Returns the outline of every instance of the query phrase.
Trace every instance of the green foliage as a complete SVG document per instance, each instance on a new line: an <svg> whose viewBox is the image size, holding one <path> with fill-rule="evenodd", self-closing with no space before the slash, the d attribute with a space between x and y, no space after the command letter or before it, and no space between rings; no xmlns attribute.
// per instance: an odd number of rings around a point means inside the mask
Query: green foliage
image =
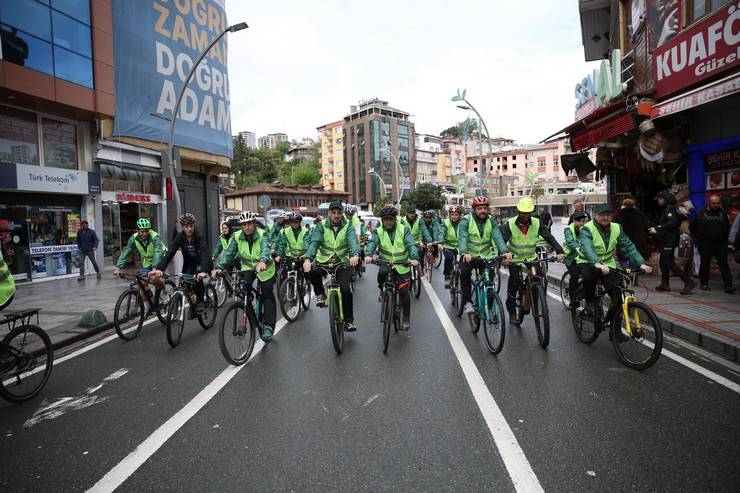
<svg viewBox="0 0 740 493"><path fill-rule="evenodd" d="M421 211L432 209L438 210L443 208L445 201L443 193L445 191L440 187L430 183L423 183L416 186L416 189L404 195L403 202L404 208L407 208L409 204L411 204Z"/></svg>
<svg viewBox="0 0 740 493"><path fill-rule="evenodd" d="M374 216L379 216L381 208L383 207L389 203L391 203L391 200L386 196L387 197L382 197L378 199L378 200L374 206L373 211Z"/></svg>
<svg viewBox="0 0 740 493"><path fill-rule="evenodd" d="M287 154L290 149L291 149L292 145L289 141L284 141L277 144L276 149L279 153L283 155L283 156Z"/></svg>
<svg viewBox="0 0 740 493"><path fill-rule="evenodd" d="M278 180L285 184L314 185L320 183L320 164L318 159L320 146L313 149L314 159L298 158L290 162L285 162L285 155L292 145L287 142L281 142L276 149L272 150L264 148L255 149L249 148L241 137L237 136L234 140L233 147L232 172L235 176L235 181L237 188L241 188L271 182Z"/></svg>
<svg viewBox="0 0 740 493"><path fill-rule="evenodd" d="M464 135L465 129L465 121L461 121L455 125L444 130L439 135L444 138L453 138L462 139ZM468 128L467 136L477 136L478 130L478 123L476 119L471 119Z"/></svg>
<svg viewBox="0 0 740 493"><path fill-rule="evenodd" d="M320 169L315 162L308 162L296 167L293 171L293 183L300 185L316 185L320 183L321 176Z"/></svg>

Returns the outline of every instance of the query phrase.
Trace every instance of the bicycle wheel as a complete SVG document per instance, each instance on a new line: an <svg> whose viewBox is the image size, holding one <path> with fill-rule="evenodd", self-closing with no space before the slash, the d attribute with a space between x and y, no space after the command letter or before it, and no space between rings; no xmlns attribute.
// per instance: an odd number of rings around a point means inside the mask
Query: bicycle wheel
<svg viewBox="0 0 740 493"><path fill-rule="evenodd" d="M595 315L600 318L599 314L583 315L586 308L585 291L581 286L576 292L572 301L571 308L571 316L574 329L578 338L582 343L591 344L598 338L599 332L596 327L595 320ZM597 310L601 305L597 303Z"/></svg>
<svg viewBox="0 0 740 493"><path fill-rule="evenodd" d="M227 282L223 276L218 276L218 277L215 283L215 289L217 296L217 305L220 309L224 305L228 297L228 287Z"/></svg>
<svg viewBox="0 0 740 493"><path fill-rule="evenodd" d="M171 347L175 347L180 343L185 321L185 313L188 309L185 294L179 290L173 294L168 307L166 325L166 332L167 340Z"/></svg>
<svg viewBox="0 0 740 493"><path fill-rule="evenodd" d="M546 288L541 285L534 285L532 292L532 309L539 343L542 348L547 348L549 343L550 335L549 312L547 302Z"/></svg>
<svg viewBox="0 0 740 493"><path fill-rule="evenodd" d="M433 271L435 267L434 264L434 258L430 257L429 261L427 262L426 269L426 273L428 281L431 283L433 275Z"/></svg>
<svg viewBox="0 0 740 493"><path fill-rule="evenodd" d="M219 336L219 346L222 354L229 363L236 366L242 365L248 361L252 353L255 343L256 337L254 324L250 323L250 318L245 310L243 301L234 301L227 305L221 324Z"/></svg>
<svg viewBox="0 0 740 493"><path fill-rule="evenodd" d="M473 311L468 314L468 318L469 324L473 333L476 334L480 331L480 322L481 324L478 306L478 288L474 285L473 287L471 299L473 306Z"/></svg>
<svg viewBox="0 0 740 493"><path fill-rule="evenodd" d="M278 295L281 312L288 322L293 322L298 319L300 314L301 302L298 291L298 282L296 276L289 276L283 280L279 287Z"/></svg>
<svg viewBox="0 0 740 493"><path fill-rule="evenodd" d="M142 328L145 316L143 302L140 296L137 288L129 288L120 295L116 303L114 313L114 327L116 332L121 339L128 341L135 339L139 334Z"/></svg>
<svg viewBox="0 0 740 493"><path fill-rule="evenodd" d="M561 278L560 283L560 294L561 300L563 304L566 309L570 309L570 293L569 289L570 279L570 274L567 270Z"/></svg>
<svg viewBox="0 0 740 493"><path fill-rule="evenodd" d="M158 319L161 323L166 324L166 314L169 302L173 294L177 288L176 284L171 280L165 280L165 286L164 290L160 290L158 304L158 306L155 312Z"/></svg>
<svg viewBox="0 0 740 493"><path fill-rule="evenodd" d="M485 342L490 352L497 355L503 348L505 337L505 314L503 306L499 297L493 288L486 288L487 297L487 311L486 316L483 321L484 327Z"/></svg>
<svg viewBox="0 0 740 493"><path fill-rule="evenodd" d="M641 302L630 302L627 308L631 333L627 328L622 311L618 309L611 322L611 342L621 362L631 368L638 370L644 370L651 367L657 360L661 354L663 342L662 328L656 315L649 306Z"/></svg>
<svg viewBox="0 0 740 493"><path fill-rule="evenodd" d="M0 375L0 396L11 402L22 402L30 399L39 393L48 380L53 366L53 348L49 337L45 331L39 327L34 325L18 326L5 336L2 341L3 347L0 351L3 360L10 359L7 367L4 363Z"/></svg>
<svg viewBox="0 0 740 493"><path fill-rule="evenodd" d="M437 270L441 266L443 258L443 256L439 251L436 258L436 262L434 266Z"/></svg>
<svg viewBox="0 0 740 493"><path fill-rule="evenodd" d="M518 327L520 327L527 312L524 308L525 303L524 298L526 295L526 289L523 285L518 291L516 300L516 304L515 317L510 321ZM530 302L530 306L529 310L531 310L531 300Z"/></svg>
<svg viewBox="0 0 740 493"><path fill-rule="evenodd" d="M495 270L495 281L496 291L498 295L500 293L501 285L501 269L500 265L496 265Z"/></svg>
<svg viewBox="0 0 740 493"><path fill-rule="evenodd" d="M310 308L310 304L312 291L312 287L310 282L303 276L299 276L298 286L299 286L300 299L303 310L307 310Z"/></svg>
<svg viewBox="0 0 740 493"><path fill-rule="evenodd" d="M459 303L459 297L460 299L459 290L459 276L454 270L451 275L450 282L450 294L451 304L453 307L457 307Z"/></svg>
<svg viewBox="0 0 740 493"><path fill-rule="evenodd" d="M217 295L214 286L209 285L205 287L204 299L205 307L203 312L197 316L200 325L205 330L212 328L216 321L218 308L217 303Z"/></svg>
<svg viewBox="0 0 740 493"><path fill-rule="evenodd" d="M421 289L421 279L420 266L415 266L417 267L413 267L415 274L415 278L413 281L414 296L418 299L420 297Z"/></svg>
<svg viewBox="0 0 740 493"><path fill-rule="evenodd" d="M333 346L337 354L341 354L343 349L344 327L344 323L341 319L339 303L339 296L335 291L329 292L329 314L330 328Z"/></svg>
<svg viewBox="0 0 740 493"><path fill-rule="evenodd" d="M386 289L383 294L381 309L383 330L383 353L386 354L388 348L391 326L394 317L393 310L392 295L391 291Z"/></svg>
<svg viewBox="0 0 740 493"><path fill-rule="evenodd" d="M353 269L351 277L350 289L352 293L354 293L356 289L356 286L357 276L356 272L353 267Z"/></svg>

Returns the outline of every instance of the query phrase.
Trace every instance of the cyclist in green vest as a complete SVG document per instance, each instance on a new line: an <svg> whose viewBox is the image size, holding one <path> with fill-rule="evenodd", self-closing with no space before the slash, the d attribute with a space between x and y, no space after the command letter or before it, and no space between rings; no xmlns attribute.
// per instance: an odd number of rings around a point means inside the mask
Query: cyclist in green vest
<svg viewBox="0 0 740 493"><path fill-rule="evenodd" d="M423 212L422 215L422 221L420 225L420 228L422 232L422 237L426 236L427 240L425 245L424 254L426 254L426 250L430 249L432 253L435 257L439 254L438 247L444 240L444 231L440 221L436 216L436 211L430 209Z"/></svg>
<svg viewBox="0 0 740 493"><path fill-rule="evenodd" d="M353 228L355 233L357 242L360 247L360 259L362 259L362 253L365 242L362 240L363 226L361 219L357 216L357 208L351 204L345 204L344 207L345 218L350 222L350 227ZM363 268L361 262L355 267L358 272Z"/></svg>
<svg viewBox="0 0 740 493"><path fill-rule="evenodd" d="M357 330L354 324L352 292L350 288L352 269L358 264L360 252L354 230L344 216L342 203L338 200L330 203L329 216L325 221L315 226L308 244L304 264L304 270L308 275L316 294L318 306L326 306L326 297L324 287L321 279L323 271L317 268L312 270L312 264L314 260L320 263L328 263L334 261L349 263L350 267L338 269L337 275L343 302L343 312L346 325L345 330L349 332Z"/></svg>
<svg viewBox="0 0 740 493"><path fill-rule="evenodd" d="M645 260L632 242L624 232L620 225L612 222L613 214L611 206L607 204L603 204L595 209L594 219L586 223L580 231L579 238L580 246L576 260L581 272L587 305L587 310L592 312L596 298L596 284L600 279L603 286L613 302L617 303L620 298L619 287L623 280L622 276L610 269L617 268L616 255L648 273L652 271L651 267L645 264Z"/></svg>
<svg viewBox="0 0 740 493"><path fill-rule="evenodd" d="M1 251L0 253L0 310L2 310L8 306L13 300L16 289L14 279L6 262L5 262Z"/></svg>
<svg viewBox="0 0 740 493"><path fill-rule="evenodd" d="M275 262L280 263L282 257L287 257L291 259L301 259L305 254L305 246L308 242L309 232L300 225L303 218L301 214L294 212L288 213L287 221L288 227L279 235L275 255Z"/></svg>
<svg viewBox="0 0 740 493"><path fill-rule="evenodd" d="M365 263L370 263L376 250L380 250L380 257L388 262L395 261L409 261L413 265L418 265L418 250L415 242L410 232L404 225L397 223L398 212L391 203L383 207L380 212L382 227L378 228L368 243L365 253ZM410 327L410 267L397 265L393 269L398 283L403 315L400 330L407 331ZM379 269L377 279L380 290L390 273L390 266L382 265Z"/></svg>
<svg viewBox="0 0 740 493"><path fill-rule="evenodd" d="M503 224L501 230L502 236L512 254L512 264L509 268L508 292L506 302L506 306L513 321L516 308L516 294L523 280L520 266L524 262L529 262L537 260L536 247L541 236L556 252L558 261L562 261L566 257L563 249L545 224L540 222L538 218L532 216L536 205L530 197L523 197L517 204L518 215Z"/></svg>
<svg viewBox="0 0 740 493"><path fill-rule="evenodd" d="M270 243L265 233L256 227L256 213L249 211L243 211L239 216L240 231L234 234L234 238L228 246L222 258L211 273L211 277L215 278L219 272L228 266L238 257L241 263L241 281L248 286L252 285L256 278L261 288L261 300L263 308L263 330L261 337L263 341L271 341L276 322L276 303L273 289L276 276L276 268L270 253Z"/></svg>
<svg viewBox="0 0 740 493"><path fill-rule="evenodd" d="M287 226L286 221L288 213L283 211L277 216L275 221L269 231L268 235L268 239L272 250L275 250L279 239L279 236L284 228Z"/></svg>
<svg viewBox="0 0 740 493"><path fill-rule="evenodd" d="M450 277L452 273L453 263L453 257L457 254L458 244L458 229L464 210L463 206L453 205L449 209L447 218L443 221L442 226L443 232L442 236L443 240L440 247L445 258L443 271L445 282L445 289L449 289L450 285Z"/></svg>
<svg viewBox="0 0 740 493"><path fill-rule="evenodd" d="M419 253L419 258L423 260L425 253L425 248L427 244L432 242L432 238L429 234L427 228L422 228L421 225L422 221L418 216L417 211L414 205L408 204L405 217L401 219L401 223L408 229L409 229L418 247Z"/></svg>
<svg viewBox="0 0 740 493"><path fill-rule="evenodd" d="M471 280L473 268L477 266L477 262L473 262L474 259L489 259L494 256L493 249L495 248L508 260L511 256L503 239L499 227L489 213L489 203L486 196L477 196L472 203L473 212L461 220L458 226L458 251L463 257L463 262L460 267L461 299L466 313L470 313L474 310L470 301L471 297Z"/></svg>
<svg viewBox="0 0 740 493"><path fill-rule="evenodd" d="M228 222L222 222L220 227L221 233L218 239L217 244L212 254L212 260L214 261L227 249L229 244L233 237L233 235L229 226Z"/></svg>
<svg viewBox="0 0 740 493"><path fill-rule="evenodd" d="M575 294L580 276L580 268L576 261L577 256L580 248L580 243L579 238L582 227L586 224L588 216L584 211L577 211L571 215L572 222L564 229L564 241L565 239L564 251L566 255L564 262L567 268L569 275L569 284L568 288L571 301Z"/></svg>

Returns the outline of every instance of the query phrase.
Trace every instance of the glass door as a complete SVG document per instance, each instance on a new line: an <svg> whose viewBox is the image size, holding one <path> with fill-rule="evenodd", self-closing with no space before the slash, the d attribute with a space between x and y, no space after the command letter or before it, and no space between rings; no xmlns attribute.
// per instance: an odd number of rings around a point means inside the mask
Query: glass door
<svg viewBox="0 0 740 493"><path fill-rule="evenodd" d="M102 205L103 227L104 265L104 266L109 267L115 266L122 251L120 224L120 209L118 203L110 202L104 202Z"/></svg>
<svg viewBox="0 0 740 493"><path fill-rule="evenodd" d="M0 250L5 261L8 265L11 273L16 281L25 281L30 280L30 261L28 221L28 208L25 206L8 206L0 205Z"/></svg>

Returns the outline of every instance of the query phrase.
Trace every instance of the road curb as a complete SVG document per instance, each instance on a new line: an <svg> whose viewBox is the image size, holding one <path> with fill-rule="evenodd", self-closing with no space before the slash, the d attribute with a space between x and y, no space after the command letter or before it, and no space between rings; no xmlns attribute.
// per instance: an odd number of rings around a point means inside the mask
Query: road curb
<svg viewBox="0 0 740 493"><path fill-rule="evenodd" d="M100 333L110 329L114 327L114 322L110 321L95 327L89 328L85 331L74 334L52 343L52 348L55 352L66 347Z"/></svg>
<svg viewBox="0 0 740 493"><path fill-rule="evenodd" d="M675 322L666 318L660 313L655 312L664 330L679 338L696 345L732 361L740 363L740 344L703 329L699 330L691 328ZM548 281L555 286L560 287L560 278L548 272Z"/></svg>

